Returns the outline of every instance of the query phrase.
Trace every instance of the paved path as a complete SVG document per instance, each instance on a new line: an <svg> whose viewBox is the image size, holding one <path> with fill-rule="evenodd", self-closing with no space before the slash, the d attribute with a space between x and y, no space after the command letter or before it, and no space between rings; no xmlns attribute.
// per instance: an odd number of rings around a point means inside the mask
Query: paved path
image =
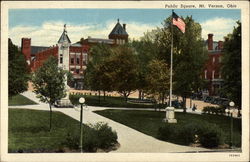
<svg viewBox="0 0 250 162"><path fill-rule="evenodd" d="M161 141L150 136L144 134L124 125L111 120L95 113L92 111L99 110L103 110L108 108L88 106L88 110L84 110L83 115L83 123L88 124L90 123L93 124L100 121L105 122L110 126L117 132L118 138L118 142L120 143L120 147L116 150L111 152L120 152L127 153L131 152L138 153L138 152L142 153L146 153L175 152L187 152L206 151L210 151L204 148L196 147L183 146L174 144L167 142ZM10 108L23 108L43 110L49 110L48 104L40 103L39 101L32 92L28 91L23 93L23 95L39 104L37 105L14 106L10 106ZM80 112L78 108L53 108L53 111L59 111L79 121L80 116Z"/></svg>

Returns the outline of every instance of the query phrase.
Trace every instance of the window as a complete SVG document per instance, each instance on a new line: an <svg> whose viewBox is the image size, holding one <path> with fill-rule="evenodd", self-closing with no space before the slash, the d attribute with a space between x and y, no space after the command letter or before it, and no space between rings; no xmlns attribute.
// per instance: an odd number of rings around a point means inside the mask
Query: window
<svg viewBox="0 0 250 162"><path fill-rule="evenodd" d="M203 78L207 79L207 71L206 69L204 73L206 73L204 75L206 76Z"/></svg>
<svg viewBox="0 0 250 162"><path fill-rule="evenodd" d="M80 60L79 56L76 60L76 62L79 66L80 62Z"/></svg>
<svg viewBox="0 0 250 162"><path fill-rule="evenodd" d="M82 63L83 66L87 64L87 54L83 54L83 57L82 60L83 58Z"/></svg>
<svg viewBox="0 0 250 162"><path fill-rule="evenodd" d="M80 70L81 69L76 69L76 73L79 74Z"/></svg>
<svg viewBox="0 0 250 162"><path fill-rule="evenodd" d="M63 62L63 56L64 55L60 54L60 64L64 63Z"/></svg>
<svg viewBox="0 0 250 162"><path fill-rule="evenodd" d="M215 73L214 69L212 72L212 79L214 79Z"/></svg>
<svg viewBox="0 0 250 162"><path fill-rule="evenodd" d="M74 64L74 58L71 58L71 64Z"/></svg>
<svg viewBox="0 0 250 162"><path fill-rule="evenodd" d="M70 69L71 73L74 73L74 68L72 68Z"/></svg>

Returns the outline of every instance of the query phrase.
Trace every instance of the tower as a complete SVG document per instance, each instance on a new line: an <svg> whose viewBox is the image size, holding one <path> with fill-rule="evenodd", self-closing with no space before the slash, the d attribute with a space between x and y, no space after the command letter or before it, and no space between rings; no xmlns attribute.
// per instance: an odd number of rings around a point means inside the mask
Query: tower
<svg viewBox="0 0 250 162"><path fill-rule="evenodd" d="M71 42L67 34L66 25L65 23L64 25L64 29L62 34L59 40L58 41L58 66L64 69L65 70L69 70L69 48L71 44Z"/></svg>
<svg viewBox="0 0 250 162"><path fill-rule="evenodd" d="M213 50L213 34L208 34L208 50Z"/></svg>
<svg viewBox="0 0 250 162"><path fill-rule="evenodd" d="M123 24L123 27L120 23L118 18L117 23L109 35L109 39L113 39L115 42L115 44L123 44L128 42L128 33L126 31L126 24Z"/></svg>

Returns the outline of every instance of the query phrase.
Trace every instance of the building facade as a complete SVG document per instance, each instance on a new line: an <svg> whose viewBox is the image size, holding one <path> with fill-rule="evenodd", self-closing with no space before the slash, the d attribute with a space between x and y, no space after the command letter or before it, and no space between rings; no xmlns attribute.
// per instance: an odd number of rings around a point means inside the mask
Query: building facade
<svg viewBox="0 0 250 162"><path fill-rule="evenodd" d="M83 89L83 83L82 81L84 72L86 68L88 60L88 54L91 47L96 44L101 43L107 44L111 46L114 46L128 42L128 34L126 31L126 24L120 25L119 18L117 23L110 33L108 39L94 38L90 37L90 36L86 39L81 39L81 41L72 44L67 32L66 27L66 23L62 33L56 45L51 47L39 46L31 46L31 38L22 38L21 46L21 50L24 55L29 66L32 71L36 71L35 70L43 65L43 62L47 60L49 56L54 55L58 60L58 67L62 68L62 69L70 71L73 75L74 81L69 86L79 89Z"/></svg>
<svg viewBox="0 0 250 162"><path fill-rule="evenodd" d="M205 79L208 83L208 89L204 90L204 94L206 95L213 96L220 96L219 91L222 86L223 80L221 77L221 64L222 56L223 42L221 41L215 42L217 41L213 41L213 34L208 34L208 38L206 42L208 53L208 59L205 65L205 67L203 73L203 79Z"/></svg>

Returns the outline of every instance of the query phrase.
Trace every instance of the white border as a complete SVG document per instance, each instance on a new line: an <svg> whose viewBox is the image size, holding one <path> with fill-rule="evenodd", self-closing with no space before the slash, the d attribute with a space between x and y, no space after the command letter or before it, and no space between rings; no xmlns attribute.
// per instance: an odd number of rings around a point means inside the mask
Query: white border
<svg viewBox="0 0 250 162"><path fill-rule="evenodd" d="M128 161L192 161L249 161L249 84L249 2L245 1L232 1L228 2L218 1L186 1L184 2L178 1L109 1L105 2L101 1L86 1L82 2L76 1L44 1L40 2L36 1L15 1L17 2L10 1L1 2L1 44L1 119L1 161L63 161ZM13 8L160 8L164 8L166 4L206 4L204 5L213 4L237 4L237 9L241 9L242 31L242 102L243 108L242 112L243 116L242 123L242 136L244 137L242 143L242 153L236 153L240 157L230 157L230 153L86 153L82 154L78 153L51 153L11 154L7 153L7 149L8 117L8 92L8 70L7 72L8 62L7 48L8 42L8 9Z"/></svg>

